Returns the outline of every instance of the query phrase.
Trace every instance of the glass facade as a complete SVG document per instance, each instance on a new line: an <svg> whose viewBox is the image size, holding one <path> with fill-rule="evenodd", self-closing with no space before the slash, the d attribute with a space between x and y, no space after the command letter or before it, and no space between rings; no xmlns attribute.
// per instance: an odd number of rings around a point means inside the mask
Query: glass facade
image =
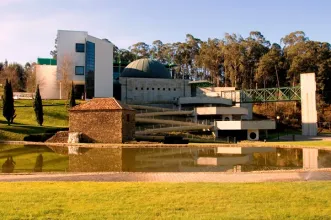
<svg viewBox="0 0 331 220"><path fill-rule="evenodd" d="M79 52L84 53L85 51L85 44L80 43L76 43L76 52Z"/></svg>
<svg viewBox="0 0 331 220"><path fill-rule="evenodd" d="M86 98L89 99L93 98L95 89L94 90L95 80L95 44L91 42L87 41L86 44L86 48L85 71L85 86Z"/></svg>

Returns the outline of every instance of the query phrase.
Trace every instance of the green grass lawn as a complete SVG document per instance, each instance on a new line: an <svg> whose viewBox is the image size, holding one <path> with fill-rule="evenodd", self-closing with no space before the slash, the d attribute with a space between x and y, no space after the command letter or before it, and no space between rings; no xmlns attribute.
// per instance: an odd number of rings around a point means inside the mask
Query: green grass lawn
<svg viewBox="0 0 331 220"><path fill-rule="evenodd" d="M330 219L331 213L331 182L311 182L277 183L222 184L208 183L126 183L62 182L33 182L31 183L0 183L0 219L278 219Z"/></svg>
<svg viewBox="0 0 331 220"><path fill-rule="evenodd" d="M48 130L61 127L68 127L68 110L65 105L66 101L64 100L43 100L44 120L43 126L38 125L35 119L35 114L32 105L33 100L15 100L15 108L17 117L15 118L14 123L10 126L7 125L7 122L3 116L0 117L0 140L23 140L24 136L31 134L36 134L43 133ZM1 101L1 107L2 103Z"/></svg>

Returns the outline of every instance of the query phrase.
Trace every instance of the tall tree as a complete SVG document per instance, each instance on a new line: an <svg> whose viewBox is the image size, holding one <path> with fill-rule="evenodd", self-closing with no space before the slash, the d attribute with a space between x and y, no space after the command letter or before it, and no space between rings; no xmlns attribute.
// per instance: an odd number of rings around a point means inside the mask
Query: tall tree
<svg viewBox="0 0 331 220"><path fill-rule="evenodd" d="M284 75L284 68L282 52L281 47L277 44L273 44L270 50L265 54L261 57L258 63L258 67L255 76L255 81L258 83L259 87L276 87L274 86L280 87L280 82L282 81L283 83Z"/></svg>
<svg viewBox="0 0 331 220"><path fill-rule="evenodd" d="M37 81L36 76L36 63L33 63L28 66L26 65L25 69L26 83L26 92L35 92L36 90L36 85L39 84L39 86L42 86L42 81L40 78L38 83Z"/></svg>
<svg viewBox="0 0 331 220"><path fill-rule="evenodd" d="M50 55L51 55L53 59L57 59L57 36L55 40L54 50L50 51Z"/></svg>
<svg viewBox="0 0 331 220"><path fill-rule="evenodd" d="M33 104L33 106L36 118L37 123L41 126L42 126L43 122L43 110L42 99L40 94L39 85L37 85L36 92L35 91L35 96Z"/></svg>
<svg viewBox="0 0 331 220"><path fill-rule="evenodd" d="M253 88L254 86L253 81L254 83L254 76L260 59L264 54L268 52L270 46L270 42L266 40L262 34L260 32L256 31L252 31L249 36L241 42L243 46L244 50L244 52L241 56L242 63L244 67L243 71L244 73L243 74L242 87L247 88Z"/></svg>
<svg viewBox="0 0 331 220"><path fill-rule="evenodd" d="M129 63L135 60L136 58L135 54L134 54L130 51L126 49L119 49L118 51L117 58L116 56L117 61L121 61L121 63Z"/></svg>
<svg viewBox="0 0 331 220"><path fill-rule="evenodd" d="M208 39L208 41L207 42L203 42L201 46L200 52L196 59L197 63L198 66L206 68L209 72L211 76L211 79L215 86L220 86L222 81L224 86L225 79L224 81L224 75L221 75L221 69L224 61L224 57L222 49L222 42L218 39Z"/></svg>
<svg viewBox="0 0 331 220"><path fill-rule="evenodd" d="M8 80L6 80L4 88L4 95L2 96L3 104L3 116L6 118L8 125L11 125L16 117L14 105L13 92L11 84Z"/></svg>
<svg viewBox="0 0 331 220"><path fill-rule="evenodd" d="M242 85L242 81L244 77L244 73L245 67L243 62L242 55L243 54L245 53L245 49L242 43L243 39L240 35L238 37L235 33L231 35L227 33L225 34L224 43L224 67L226 83L227 85L231 85L232 87L243 88Z"/></svg>
<svg viewBox="0 0 331 220"><path fill-rule="evenodd" d="M18 92L24 92L26 87L26 77L24 69L22 65L17 63L6 64L1 73L0 78L1 83L4 84L7 78L11 83L13 91Z"/></svg>
<svg viewBox="0 0 331 220"><path fill-rule="evenodd" d="M65 99L69 97L71 86L72 78L74 74L74 70L73 59L71 56L65 55L67 56L64 56L61 63L58 63L58 67L57 69L60 79L60 97L61 99Z"/></svg>
<svg viewBox="0 0 331 220"><path fill-rule="evenodd" d="M74 83L72 82L71 90L69 100L69 107L71 108L75 106L76 105L75 96L75 92Z"/></svg>
<svg viewBox="0 0 331 220"><path fill-rule="evenodd" d="M145 58L149 58L150 56L149 51L150 53L150 49L149 45L143 42L139 42L135 44L134 44L129 48L134 55L135 53L136 59Z"/></svg>
<svg viewBox="0 0 331 220"><path fill-rule="evenodd" d="M164 46L162 42L163 41L158 40L154 40L156 41L153 41L152 46L150 49L150 55L153 59L157 60L162 63L165 63L166 62L163 51L164 51Z"/></svg>

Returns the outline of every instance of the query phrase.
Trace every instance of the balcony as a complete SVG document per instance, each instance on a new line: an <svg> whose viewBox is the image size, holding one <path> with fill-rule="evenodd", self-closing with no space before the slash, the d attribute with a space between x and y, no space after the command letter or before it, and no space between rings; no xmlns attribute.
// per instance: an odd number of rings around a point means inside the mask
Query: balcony
<svg viewBox="0 0 331 220"><path fill-rule="evenodd" d="M252 129L261 130L267 130L276 129L276 122L271 120L262 120L260 121L216 121L215 124L218 130L254 130Z"/></svg>

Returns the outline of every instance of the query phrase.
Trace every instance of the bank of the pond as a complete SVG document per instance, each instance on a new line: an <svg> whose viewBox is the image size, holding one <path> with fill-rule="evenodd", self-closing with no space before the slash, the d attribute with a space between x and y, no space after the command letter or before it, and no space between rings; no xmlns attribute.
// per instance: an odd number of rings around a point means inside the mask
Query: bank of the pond
<svg viewBox="0 0 331 220"><path fill-rule="evenodd" d="M39 183L34 182L30 183L0 183L0 219L131 219L255 219L328 219L331 215L331 182L259 183L242 184L192 183L105 183L83 182L76 183L52 182Z"/></svg>
<svg viewBox="0 0 331 220"><path fill-rule="evenodd" d="M0 140L0 144L17 145L29 145L33 146L34 145L38 146L43 145L64 147L69 146L81 147L98 148L124 148L122 147L129 148L185 148L190 147L194 148L197 147L202 148L225 147L270 147L293 148L306 148L331 149L331 141L301 141L295 142L290 141L286 142L249 142L247 141L243 142L239 142L236 144L230 143L232 144L220 143L200 143L178 144L171 144L155 143L151 142L147 143L142 142L123 144L101 143L77 143L73 144L65 143L38 142L18 141L14 141Z"/></svg>

